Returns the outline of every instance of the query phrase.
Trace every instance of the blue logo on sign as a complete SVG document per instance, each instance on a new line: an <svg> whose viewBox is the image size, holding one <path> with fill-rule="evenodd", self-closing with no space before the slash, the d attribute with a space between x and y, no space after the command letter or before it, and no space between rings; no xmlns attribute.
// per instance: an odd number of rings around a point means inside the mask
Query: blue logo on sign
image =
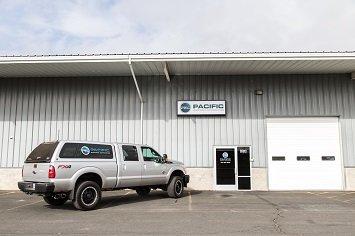
<svg viewBox="0 0 355 236"><path fill-rule="evenodd" d="M191 108L189 103L182 103L180 107L181 111L185 113L190 111Z"/></svg>
<svg viewBox="0 0 355 236"><path fill-rule="evenodd" d="M87 146L83 146L81 149L82 154L85 155L89 155L90 154L90 150Z"/></svg>
<svg viewBox="0 0 355 236"><path fill-rule="evenodd" d="M228 158L228 153L227 152L223 152L222 155L223 158Z"/></svg>

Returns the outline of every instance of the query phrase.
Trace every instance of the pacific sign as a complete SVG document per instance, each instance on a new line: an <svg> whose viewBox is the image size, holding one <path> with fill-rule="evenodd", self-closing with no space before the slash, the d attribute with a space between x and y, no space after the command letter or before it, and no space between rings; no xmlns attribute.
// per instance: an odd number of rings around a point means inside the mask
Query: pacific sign
<svg viewBox="0 0 355 236"><path fill-rule="evenodd" d="M208 101L205 100L201 101L178 101L177 106L177 114L180 115L225 115L226 113L225 105L225 101Z"/></svg>

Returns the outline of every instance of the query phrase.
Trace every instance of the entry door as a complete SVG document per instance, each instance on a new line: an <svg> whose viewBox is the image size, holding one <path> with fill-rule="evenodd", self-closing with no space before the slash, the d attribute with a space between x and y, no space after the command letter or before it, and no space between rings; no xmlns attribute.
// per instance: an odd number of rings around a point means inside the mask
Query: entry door
<svg viewBox="0 0 355 236"><path fill-rule="evenodd" d="M269 190L342 190L342 164L340 152L340 143L338 118L334 117L323 117L321 118L271 118L267 120L268 152L269 180Z"/></svg>
<svg viewBox="0 0 355 236"><path fill-rule="evenodd" d="M250 147L234 146L216 147L214 149L215 171L214 169L215 190L250 190L251 188L250 151Z"/></svg>
<svg viewBox="0 0 355 236"><path fill-rule="evenodd" d="M237 162L238 172L237 170L238 178L238 189L241 190L250 190L251 188L251 175L250 156L250 147L237 147Z"/></svg>

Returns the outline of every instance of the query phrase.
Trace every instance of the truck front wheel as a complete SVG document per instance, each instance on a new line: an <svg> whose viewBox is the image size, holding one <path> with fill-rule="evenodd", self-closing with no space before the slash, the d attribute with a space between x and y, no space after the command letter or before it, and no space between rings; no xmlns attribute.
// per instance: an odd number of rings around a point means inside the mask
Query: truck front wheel
<svg viewBox="0 0 355 236"><path fill-rule="evenodd" d="M84 181L79 184L76 189L75 194L75 200L73 201L74 207L80 210L91 210L95 208L97 206L101 199L101 190L99 186L96 182L90 181Z"/></svg>
<svg viewBox="0 0 355 236"><path fill-rule="evenodd" d="M169 184L168 185L167 192L169 197L174 198L178 198L182 197L184 189L184 185L183 178L179 176L174 176L171 180Z"/></svg>

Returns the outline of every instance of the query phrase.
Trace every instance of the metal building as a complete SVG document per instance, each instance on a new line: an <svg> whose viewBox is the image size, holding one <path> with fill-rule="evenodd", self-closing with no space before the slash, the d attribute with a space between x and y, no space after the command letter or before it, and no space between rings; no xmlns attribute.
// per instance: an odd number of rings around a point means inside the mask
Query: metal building
<svg viewBox="0 0 355 236"><path fill-rule="evenodd" d="M191 177L191 189L240 190L355 190L355 73L355 52L324 53L253 53L104 55L0 57L0 179L0 189L16 188L16 182L21 176L22 163L31 150L41 142L58 139L87 140L144 143L153 146L162 153L167 153L170 158L184 162Z"/></svg>

